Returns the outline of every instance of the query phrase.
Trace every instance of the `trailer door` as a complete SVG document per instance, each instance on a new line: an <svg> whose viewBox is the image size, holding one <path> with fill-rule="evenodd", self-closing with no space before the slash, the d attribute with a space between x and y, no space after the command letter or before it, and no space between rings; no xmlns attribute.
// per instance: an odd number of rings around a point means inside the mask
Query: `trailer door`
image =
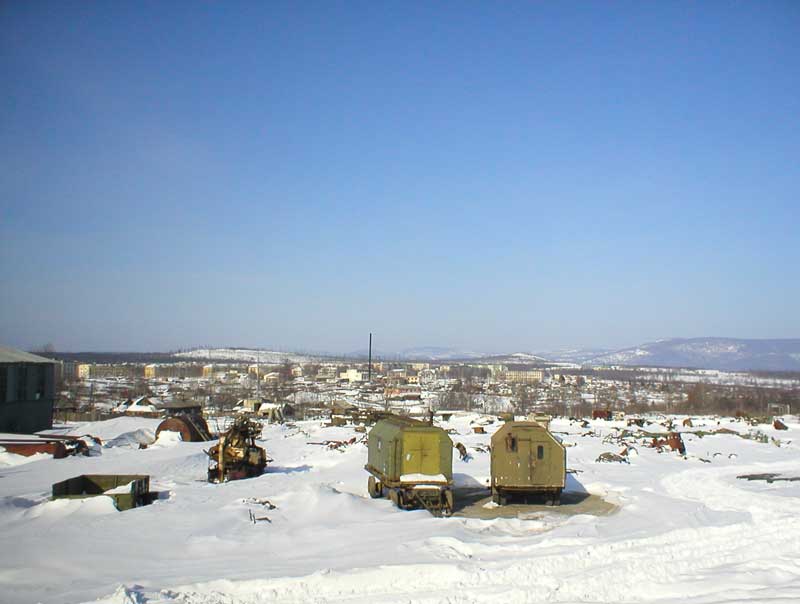
<svg viewBox="0 0 800 604"><path fill-rule="evenodd" d="M520 464L518 477L530 484L534 478L534 472L536 461L534 447L529 435L525 434L522 438L518 438L517 443L518 459Z"/></svg>
<svg viewBox="0 0 800 604"><path fill-rule="evenodd" d="M403 474L413 474L436 475L440 473L439 463L439 453L438 448L433 449L432 445L438 445L437 435L423 432L406 431L404 441Z"/></svg>
<svg viewBox="0 0 800 604"><path fill-rule="evenodd" d="M549 474L552 463L549 459L552 455L551 443L539 440L533 440L531 444L532 473L531 480L535 478L539 486L551 482ZM534 471L536 465L540 465L541 469L537 472Z"/></svg>

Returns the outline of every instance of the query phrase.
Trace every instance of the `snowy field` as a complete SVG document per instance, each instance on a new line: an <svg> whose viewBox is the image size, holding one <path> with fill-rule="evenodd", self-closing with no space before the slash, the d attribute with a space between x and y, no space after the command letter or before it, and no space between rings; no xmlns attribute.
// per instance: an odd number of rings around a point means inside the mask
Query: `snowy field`
<svg viewBox="0 0 800 604"><path fill-rule="evenodd" d="M687 457L637 444L629 463L597 463L602 452L619 452L621 447L610 440L625 424L594 420L589 427L560 419L550 426L568 444L569 494L560 508L530 506L511 518L434 518L424 511L398 511L386 500L372 500L367 496L366 445L358 443L337 451L308 443L364 437L349 428L325 428L318 422L301 422L294 426L265 426L262 444L274 461L261 477L218 485L206 483L206 443L182 443L166 438L140 451L138 443L151 437L158 420L124 418L69 427L69 433L98 435L105 444L96 456L56 460L42 456L23 458L0 451L0 602L62 604L97 601L116 604L232 604L324 602L423 602L427 603L520 602L800 602L800 482L740 480L736 475L766 473L800 476L800 424L788 420L788 432L731 420L701 419L680 431L731 429L743 434L758 428L768 437L766 443L727 434L700 437L684 433ZM150 473L151 488L165 493L155 504L118 513L108 498L49 501L51 483L84 473ZM454 457L455 483L463 489L487 484L490 455L472 449L487 444L498 423L490 424L485 435L472 434L470 423L477 415L460 415L444 426L473 453L467 462ZM608 505L593 513L587 494ZM648 432L665 431L659 424L647 424Z"/></svg>

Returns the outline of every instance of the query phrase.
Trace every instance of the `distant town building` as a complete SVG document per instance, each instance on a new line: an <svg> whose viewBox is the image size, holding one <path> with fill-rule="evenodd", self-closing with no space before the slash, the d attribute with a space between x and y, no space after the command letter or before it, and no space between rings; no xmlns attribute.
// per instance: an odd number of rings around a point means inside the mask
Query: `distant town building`
<svg viewBox="0 0 800 604"><path fill-rule="evenodd" d="M411 385L399 385L385 388L384 395L385 400L392 401L417 401L421 400L421 390L419 386Z"/></svg>
<svg viewBox="0 0 800 604"><path fill-rule="evenodd" d="M157 401L146 396L142 396L134 400L128 402L124 406L123 413L130 415L154 416L160 412L156 404Z"/></svg>
<svg viewBox="0 0 800 604"><path fill-rule="evenodd" d="M138 364L121 363L123 364L80 364L77 369L78 376L82 379L90 379L117 378L130 379L144 376L144 365Z"/></svg>
<svg viewBox="0 0 800 604"><path fill-rule="evenodd" d="M79 378L78 371L80 364L76 362L72 361L62 361L62 375L63 379L68 380L74 380Z"/></svg>
<svg viewBox="0 0 800 604"><path fill-rule="evenodd" d="M330 380L335 379L336 375L336 367L333 365L322 365L319 369L316 376L317 380Z"/></svg>
<svg viewBox="0 0 800 604"><path fill-rule="evenodd" d="M144 367L144 377L148 379L165 378L177 378L200 377L204 374L204 368L198 365L183 363L167 363L163 364L149 364Z"/></svg>
<svg viewBox="0 0 800 604"><path fill-rule="evenodd" d="M349 369L344 372L340 373L339 378L346 381L351 382L360 382L364 380L363 374L360 370L356 369Z"/></svg>
<svg viewBox="0 0 800 604"><path fill-rule="evenodd" d="M434 383L436 379L437 375L436 370L432 369L424 369L419 371L418 376L418 383L423 384L429 385Z"/></svg>
<svg viewBox="0 0 800 604"><path fill-rule="evenodd" d="M544 379L544 369L514 369L510 368L505 371L498 374L501 380L510 383L515 383L530 384L540 382Z"/></svg>
<svg viewBox="0 0 800 604"><path fill-rule="evenodd" d="M270 385L276 385L280 383L281 379L280 373L273 371L262 375L264 376L261 379L265 384Z"/></svg>
<svg viewBox="0 0 800 604"><path fill-rule="evenodd" d="M55 361L11 348L0 347L0 432L8 432L31 433L52 427L55 381Z"/></svg>

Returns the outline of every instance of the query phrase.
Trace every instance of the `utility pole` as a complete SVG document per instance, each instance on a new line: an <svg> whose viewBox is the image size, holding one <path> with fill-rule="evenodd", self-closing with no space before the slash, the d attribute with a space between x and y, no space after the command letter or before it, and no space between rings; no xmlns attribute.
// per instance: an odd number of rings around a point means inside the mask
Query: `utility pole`
<svg viewBox="0 0 800 604"><path fill-rule="evenodd" d="M369 341L368 364L368 383L371 383L371 370L372 348L372 334L370 331L369 336Z"/></svg>
<svg viewBox="0 0 800 604"><path fill-rule="evenodd" d="M256 352L256 398L259 405L261 404L260 389L260 352L258 349Z"/></svg>

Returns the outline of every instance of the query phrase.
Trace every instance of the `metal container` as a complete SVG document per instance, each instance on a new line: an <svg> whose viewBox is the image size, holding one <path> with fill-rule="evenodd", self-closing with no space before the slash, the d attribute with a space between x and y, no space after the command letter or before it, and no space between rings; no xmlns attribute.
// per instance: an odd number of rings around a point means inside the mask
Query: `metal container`
<svg viewBox="0 0 800 604"><path fill-rule="evenodd" d="M52 499L67 498L84 498L105 495L112 498L117 509L121 511L151 503L152 497L149 491L149 475L110 475L89 474L78 476L52 485Z"/></svg>
<svg viewBox="0 0 800 604"><path fill-rule="evenodd" d="M395 416L389 416L377 422L368 434L368 461L365 468L371 475L368 480L368 490L373 499L386 495L401 509L425 508L434 515L450 515L453 510L453 485L452 468L453 442L443 429L421 421Z"/></svg>
<svg viewBox="0 0 800 604"><path fill-rule="evenodd" d="M566 449L556 437L552 435L546 427L537 422L515 422L506 422L491 438L491 485L493 501L502 505L506 504L509 498L515 496L544 495L547 503L551 505L558 505L566 480Z"/></svg>

